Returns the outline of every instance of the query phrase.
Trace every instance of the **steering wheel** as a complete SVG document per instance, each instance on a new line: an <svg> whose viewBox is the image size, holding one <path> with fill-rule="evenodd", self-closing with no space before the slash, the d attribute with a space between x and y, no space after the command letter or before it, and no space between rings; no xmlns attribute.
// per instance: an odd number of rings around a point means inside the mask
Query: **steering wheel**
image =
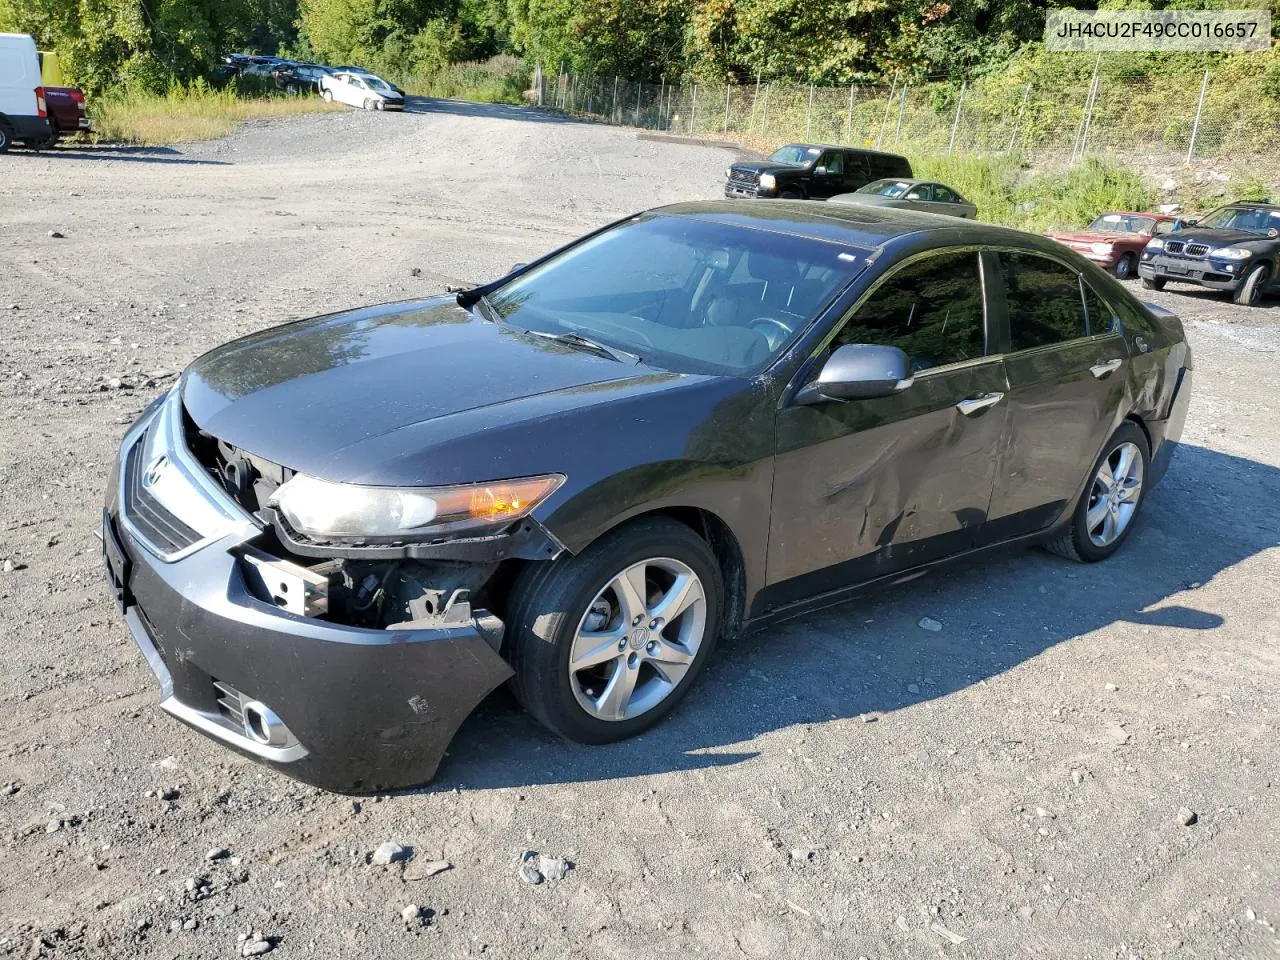
<svg viewBox="0 0 1280 960"><path fill-rule="evenodd" d="M747 327L763 335L768 342L771 350L777 349L792 335L793 331L791 327L774 317L761 316L751 320Z"/></svg>

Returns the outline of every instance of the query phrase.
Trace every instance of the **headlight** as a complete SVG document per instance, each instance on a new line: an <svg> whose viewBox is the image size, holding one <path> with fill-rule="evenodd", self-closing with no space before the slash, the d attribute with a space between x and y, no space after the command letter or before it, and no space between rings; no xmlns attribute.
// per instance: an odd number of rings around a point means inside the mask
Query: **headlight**
<svg viewBox="0 0 1280 960"><path fill-rule="evenodd" d="M1163 249L1165 245L1164 239L1157 237L1153 237L1146 245L1145 250L1152 251L1158 251Z"/></svg>
<svg viewBox="0 0 1280 960"><path fill-rule="evenodd" d="M524 517L561 485L565 478L559 474L486 483L416 488L378 487L329 482L298 473L273 493L268 505L277 508L294 530L313 537L410 539L461 532L490 530Z"/></svg>
<svg viewBox="0 0 1280 960"><path fill-rule="evenodd" d="M1090 250L1097 255L1107 255L1112 252L1113 244L1101 242L1091 243Z"/></svg>
<svg viewBox="0 0 1280 960"><path fill-rule="evenodd" d="M733 174L732 168L726 168L725 172L725 176L726 180L732 179L732 172Z"/></svg>
<svg viewBox="0 0 1280 960"><path fill-rule="evenodd" d="M759 179L759 185L762 189L771 190L776 187L776 180L774 175L767 173L763 173Z"/></svg>
<svg viewBox="0 0 1280 960"><path fill-rule="evenodd" d="M1233 247L1224 247L1211 250L1209 254L1210 257L1218 257L1233 260L1243 260L1248 258L1253 255L1253 252L1245 248Z"/></svg>

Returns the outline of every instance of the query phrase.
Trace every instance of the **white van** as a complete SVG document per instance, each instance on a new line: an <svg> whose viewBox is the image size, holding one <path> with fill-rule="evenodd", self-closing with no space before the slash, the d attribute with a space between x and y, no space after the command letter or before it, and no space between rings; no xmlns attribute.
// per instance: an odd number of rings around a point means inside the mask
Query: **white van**
<svg viewBox="0 0 1280 960"><path fill-rule="evenodd" d="M43 142L51 133L43 94L40 64L34 39L29 34L0 34L0 153L6 152L15 140L27 142Z"/></svg>

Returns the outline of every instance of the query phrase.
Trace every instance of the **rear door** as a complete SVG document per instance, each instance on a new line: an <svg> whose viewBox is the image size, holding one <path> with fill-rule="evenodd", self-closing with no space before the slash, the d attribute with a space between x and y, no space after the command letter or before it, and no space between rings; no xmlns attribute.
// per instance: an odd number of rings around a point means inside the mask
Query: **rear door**
<svg viewBox="0 0 1280 960"><path fill-rule="evenodd" d="M916 256L889 270L835 330L819 356L845 344L868 343L897 346L909 355L915 377L911 386L890 397L783 407L777 417L777 449L768 554L769 605L778 605L915 566L972 547L986 518L991 496L996 451L1001 447L1007 408L1003 401L1006 385L1001 359L987 351L981 260L974 249L948 249Z"/></svg>
<svg viewBox="0 0 1280 960"><path fill-rule="evenodd" d="M992 309L1000 321L1008 380L1009 433L995 484L986 540L995 541L1041 530L1056 520L1075 499L1093 462L1116 425L1124 394L1129 356L1118 317L1073 266L1035 251L1009 251L985 253L988 274L1000 278L993 286Z"/></svg>

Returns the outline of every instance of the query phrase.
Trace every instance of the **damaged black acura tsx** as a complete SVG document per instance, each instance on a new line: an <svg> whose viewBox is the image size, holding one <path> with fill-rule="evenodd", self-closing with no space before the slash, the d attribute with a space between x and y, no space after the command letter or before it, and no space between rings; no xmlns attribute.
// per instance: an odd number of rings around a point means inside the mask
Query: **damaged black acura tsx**
<svg viewBox="0 0 1280 960"><path fill-rule="evenodd" d="M333 790L370 791L429 780L461 720L505 680L533 716L567 739L605 744L655 724L690 691L719 637L850 596L857 588L907 579L945 559L1014 543L1038 543L1075 560L1101 561L1123 543L1179 439L1191 389L1191 358L1176 316L1140 303L1101 271L1049 239L922 213L785 201L759 208L721 202L663 207L616 222L496 281L456 295L359 309L271 328L204 354L128 431L109 485L102 534L110 581L135 640L162 684L162 708L207 735L296 777Z"/></svg>

